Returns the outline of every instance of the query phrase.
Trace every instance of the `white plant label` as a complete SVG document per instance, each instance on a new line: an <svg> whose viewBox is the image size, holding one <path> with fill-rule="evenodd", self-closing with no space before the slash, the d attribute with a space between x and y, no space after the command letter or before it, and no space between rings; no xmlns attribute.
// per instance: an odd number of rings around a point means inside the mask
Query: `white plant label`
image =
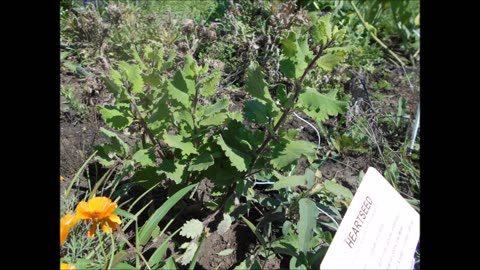
<svg viewBox="0 0 480 270"><path fill-rule="evenodd" d="M370 167L364 177L344 217L320 266L320 270L353 269L413 269L414 255L420 234L420 216L403 197L399 194L377 170Z"/></svg>

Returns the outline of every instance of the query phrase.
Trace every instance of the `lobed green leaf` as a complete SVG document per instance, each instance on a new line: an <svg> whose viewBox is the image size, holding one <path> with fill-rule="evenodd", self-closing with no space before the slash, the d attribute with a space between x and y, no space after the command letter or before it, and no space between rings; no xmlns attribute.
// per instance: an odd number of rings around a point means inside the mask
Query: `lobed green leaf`
<svg viewBox="0 0 480 270"><path fill-rule="evenodd" d="M275 169L281 169L285 167L293 162L298 160L302 156L306 156L308 160L311 164L316 157L316 145L308 141L299 140L293 141L288 142L284 149L279 153L277 157L272 159L270 162Z"/></svg>
<svg viewBox="0 0 480 270"><path fill-rule="evenodd" d="M306 88L304 92L299 95L299 103L296 105L306 110L303 111L310 117L311 117L318 122L321 122L325 120L330 116L336 116L340 113L345 113L348 109L348 103L344 101L340 101L335 98L337 91L335 89L326 95L320 93L314 89L310 88Z"/></svg>
<svg viewBox="0 0 480 270"><path fill-rule="evenodd" d="M270 187L266 190L278 190L282 188L292 187L301 186L306 186L307 184L307 180L305 176L306 175L300 175L284 176L277 172L278 171L273 171L273 173L279 180L276 182Z"/></svg>
<svg viewBox="0 0 480 270"><path fill-rule="evenodd" d="M217 144L222 148L222 149L225 153L225 154L229 159L232 165L240 171L246 171L248 166L251 162L251 158L242 152L227 145L222 137L222 135L220 135L216 137Z"/></svg>
<svg viewBox="0 0 480 270"><path fill-rule="evenodd" d="M180 234L181 235L191 239L193 239L197 237L201 234L203 230L203 226L202 222L197 219L192 219L186 222L185 222L181 229Z"/></svg>
<svg viewBox="0 0 480 270"><path fill-rule="evenodd" d="M155 152L153 148L149 148L147 149L141 149L136 152L132 157L133 160L139 163L143 166L154 166L155 164L155 158L156 160Z"/></svg>
<svg viewBox="0 0 480 270"><path fill-rule="evenodd" d="M209 168L210 166L214 164L214 159L212 155L207 151L204 151L198 156L193 159L189 166L188 171L203 171Z"/></svg>
<svg viewBox="0 0 480 270"><path fill-rule="evenodd" d="M192 142L184 142L184 137L177 135L169 134L165 133L163 137L164 141L171 147L173 147L181 150L184 155L194 154L198 154L198 153L194 146Z"/></svg>
<svg viewBox="0 0 480 270"><path fill-rule="evenodd" d="M131 112L129 104L122 103L118 103L115 105L111 105L99 106L99 112L101 113L102 117L107 124L112 128L116 130L121 130L131 125L133 121L133 116Z"/></svg>

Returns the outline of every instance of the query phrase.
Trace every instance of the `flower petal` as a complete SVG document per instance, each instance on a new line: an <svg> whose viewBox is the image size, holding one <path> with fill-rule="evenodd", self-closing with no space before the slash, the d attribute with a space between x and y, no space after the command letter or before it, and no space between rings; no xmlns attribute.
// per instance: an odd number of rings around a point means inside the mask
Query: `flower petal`
<svg viewBox="0 0 480 270"><path fill-rule="evenodd" d="M94 219L92 220L93 222L87 234L87 237L90 238L94 236L95 236L96 231L97 227L97 221Z"/></svg>
<svg viewBox="0 0 480 270"><path fill-rule="evenodd" d="M71 265L66 263L60 263L60 270L76 270L76 269L75 265Z"/></svg>
<svg viewBox="0 0 480 270"><path fill-rule="evenodd" d="M76 215L70 214L66 214L65 216L61 218L61 224L70 228L75 225L78 221L78 217Z"/></svg>
<svg viewBox="0 0 480 270"><path fill-rule="evenodd" d="M117 208L117 204L115 202L111 202L105 209L104 211L105 215L105 217L107 217L112 214L115 209Z"/></svg>
<svg viewBox="0 0 480 270"><path fill-rule="evenodd" d="M117 206L117 204L112 202L113 201L109 198L105 197L95 197L88 201L90 216L95 218L102 219L108 217L114 210Z"/></svg>
<svg viewBox="0 0 480 270"><path fill-rule="evenodd" d="M77 216L80 219L91 219L93 218L90 212L89 205L87 202L83 201L81 202L79 202L76 208Z"/></svg>
<svg viewBox="0 0 480 270"><path fill-rule="evenodd" d="M102 230L106 233L108 234L112 232L113 231L115 227L111 227L109 222L105 222L105 220L102 220L101 225Z"/></svg>
<svg viewBox="0 0 480 270"><path fill-rule="evenodd" d="M70 232L63 227L60 227L60 247L64 243L69 233Z"/></svg>
<svg viewBox="0 0 480 270"><path fill-rule="evenodd" d="M113 221L109 219L106 219L106 221L109 227L114 231L116 230L118 225L117 224L118 222L117 221Z"/></svg>
<svg viewBox="0 0 480 270"><path fill-rule="evenodd" d="M114 223L121 224L122 222L119 216L115 214L111 214L108 218L107 216L107 220L110 222Z"/></svg>
<svg viewBox="0 0 480 270"><path fill-rule="evenodd" d="M62 245L66 239L68 235L70 230L78 221L78 219L76 215L70 214L66 214L65 216L60 219L60 245Z"/></svg>

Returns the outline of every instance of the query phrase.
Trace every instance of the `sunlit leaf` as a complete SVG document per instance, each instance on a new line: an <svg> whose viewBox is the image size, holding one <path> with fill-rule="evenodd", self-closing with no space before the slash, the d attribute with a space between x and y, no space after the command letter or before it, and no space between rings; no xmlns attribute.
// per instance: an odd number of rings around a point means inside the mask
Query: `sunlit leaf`
<svg viewBox="0 0 480 270"><path fill-rule="evenodd" d="M227 145L223 139L221 135L217 136L217 143L222 149L225 153L225 154L229 159L232 165L240 171L245 171L247 170L247 166L250 164L251 158L245 154Z"/></svg>
<svg viewBox="0 0 480 270"><path fill-rule="evenodd" d="M180 230L180 235L184 236L188 238L193 239L197 237L201 234L203 230L203 226L202 222L197 219L192 219L188 221L182 226L181 232Z"/></svg>
<svg viewBox="0 0 480 270"><path fill-rule="evenodd" d="M288 142L285 148L281 151L277 157L272 159L271 162L275 169L281 169L285 167L293 162L298 160L302 156L306 156L308 160L311 164L316 157L316 145L308 141L299 140L293 141Z"/></svg>

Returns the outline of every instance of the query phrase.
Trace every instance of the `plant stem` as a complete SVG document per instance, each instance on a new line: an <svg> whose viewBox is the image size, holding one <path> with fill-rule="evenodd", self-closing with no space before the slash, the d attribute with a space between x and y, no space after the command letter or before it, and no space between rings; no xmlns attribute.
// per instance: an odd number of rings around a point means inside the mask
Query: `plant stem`
<svg viewBox="0 0 480 270"><path fill-rule="evenodd" d="M201 234L198 244L197 250L195 251L194 256L189 266L188 270L192 270L194 269L201 251L201 249L207 234L204 230Z"/></svg>
<svg viewBox="0 0 480 270"><path fill-rule="evenodd" d="M129 242L128 238L123 231L121 227L117 224L115 224L116 226L116 228L121 239L124 240L127 245L128 245L130 249L134 250L140 257L144 262L146 267L150 270L151 270L147 260L146 259L138 249Z"/></svg>
<svg viewBox="0 0 480 270"><path fill-rule="evenodd" d="M229 189L225 194L224 199L223 197L222 201L215 211L207 216L202 222L202 223L204 227L208 226L208 224L214 220L216 215L218 214L225 205L228 200L228 199L233 192L234 192L235 188L234 182L232 182Z"/></svg>
<svg viewBox="0 0 480 270"><path fill-rule="evenodd" d="M64 195L67 196L70 192L74 184L77 183L77 187L78 185L78 181L81 175L92 158L96 155L97 151L97 149L84 163L81 167L76 173L71 182L68 188L65 190Z"/></svg>
<svg viewBox="0 0 480 270"><path fill-rule="evenodd" d="M196 87L195 96L193 102L193 111L192 113L193 129L194 134L193 135L193 141L195 148L198 148L198 130L196 120L197 107L198 103L198 99L200 87L194 86Z"/></svg>
<svg viewBox="0 0 480 270"><path fill-rule="evenodd" d="M90 193L90 197L89 198L91 199L96 196L96 193L100 187L105 181L106 179L110 178L111 175L116 167L117 166L113 166L98 180L94 187L91 191Z"/></svg>
<svg viewBox="0 0 480 270"><path fill-rule="evenodd" d="M401 66L404 66L404 64L402 60L392 51L370 30L367 24L360 13L353 1L350 1L350 3L354 9L358 17L372 38L383 48L396 59Z"/></svg>
<svg viewBox="0 0 480 270"><path fill-rule="evenodd" d="M134 108L137 114L140 119L140 122L145 131L149 137L149 138L154 145L156 145L160 146L160 145L156 139L154 137L151 131L148 127L138 107L134 98L132 97L131 101ZM157 152L162 159L165 159L165 154L160 150L162 149L156 148Z"/></svg>
<svg viewBox="0 0 480 270"><path fill-rule="evenodd" d="M291 105L283 110L283 113L273 129L274 134L269 134L263 142L256 152L254 157L250 166L250 170L254 168L255 164L260 156L274 137L278 135L278 131L285 122L288 116L293 110L294 105L298 98L302 88L303 83L308 73L313 69L316 62L320 57L323 54L324 50L332 45L335 39L331 39L325 46L321 46L317 54L316 55L306 68L301 77L300 80L295 83L295 91L294 95L292 99Z"/></svg>
<svg viewBox="0 0 480 270"><path fill-rule="evenodd" d="M113 233L109 235L111 240L111 255L109 260L108 263L107 269L111 269L114 258L115 252L115 239L114 241Z"/></svg>

